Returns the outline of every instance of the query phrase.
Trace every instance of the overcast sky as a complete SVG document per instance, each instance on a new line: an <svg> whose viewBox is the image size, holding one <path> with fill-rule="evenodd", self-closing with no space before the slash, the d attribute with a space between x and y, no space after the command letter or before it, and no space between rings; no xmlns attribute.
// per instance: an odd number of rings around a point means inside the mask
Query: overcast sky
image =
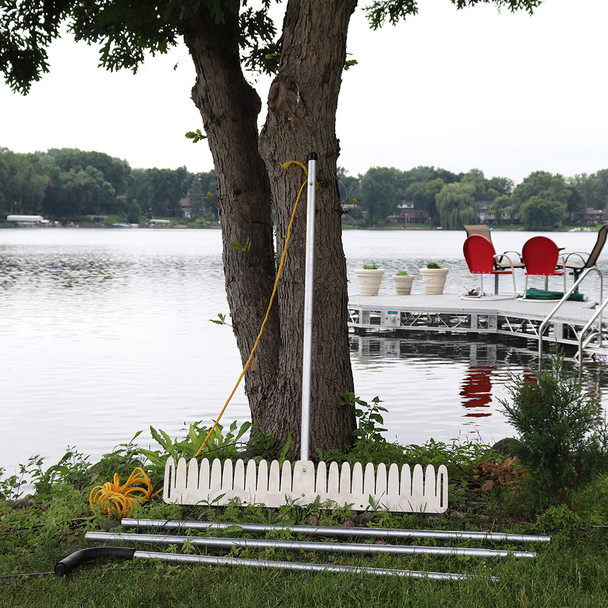
<svg viewBox="0 0 608 608"><path fill-rule="evenodd" d="M608 168L608 80L605 67L608 56L608 0L546 0L533 16L498 11L492 4L457 11L449 0L420 0L420 13L394 28L388 24L381 31L370 32L360 10L354 15L349 34L349 54L359 63L344 74L337 128L342 150L339 165L355 176L374 166L392 166L404 170L420 165L432 165L457 172L479 167L487 177L504 176L518 182L534 170L545 170L567 176ZM166 56L150 59L134 77L130 72L109 73L97 67L96 50L65 39L53 45L50 55L51 73L35 84L27 98L11 92L7 85L0 85L0 145L18 153L68 147L99 151L127 160L133 168L176 168L185 165L191 172L211 170L213 161L205 143L192 144L183 133L201 127L200 117L189 97L195 74L187 52L182 46ZM266 100L268 80L257 83L262 99Z"/></svg>

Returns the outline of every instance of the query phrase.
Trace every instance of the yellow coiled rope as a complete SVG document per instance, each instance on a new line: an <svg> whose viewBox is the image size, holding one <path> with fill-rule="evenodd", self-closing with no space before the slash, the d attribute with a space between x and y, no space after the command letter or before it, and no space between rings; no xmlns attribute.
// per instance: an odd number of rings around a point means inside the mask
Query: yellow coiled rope
<svg viewBox="0 0 608 608"><path fill-rule="evenodd" d="M138 466L133 471L126 482L121 487L119 474L115 474L113 482L107 482L92 489L89 498L89 503L92 510L107 515L115 512L120 519L128 516L132 508L137 502L149 499L153 493L153 487L148 475Z"/></svg>

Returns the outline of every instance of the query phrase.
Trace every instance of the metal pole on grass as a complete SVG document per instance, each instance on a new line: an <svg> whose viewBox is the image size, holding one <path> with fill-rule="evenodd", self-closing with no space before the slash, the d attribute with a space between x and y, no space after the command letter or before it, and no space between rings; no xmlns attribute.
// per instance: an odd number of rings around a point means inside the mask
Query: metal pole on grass
<svg viewBox="0 0 608 608"><path fill-rule="evenodd" d="M458 539L499 542L503 541L512 542L549 542L551 538L545 535L511 534L495 532L403 529L380 528L313 526L273 524L197 521L161 520L125 518L120 521L122 526L128 528L140 527L147 528L204 530L209 531L223 531L236 526L243 531L261 533L284 531L311 536L356 537L389 539L410 539L414 538L451 540Z"/></svg>

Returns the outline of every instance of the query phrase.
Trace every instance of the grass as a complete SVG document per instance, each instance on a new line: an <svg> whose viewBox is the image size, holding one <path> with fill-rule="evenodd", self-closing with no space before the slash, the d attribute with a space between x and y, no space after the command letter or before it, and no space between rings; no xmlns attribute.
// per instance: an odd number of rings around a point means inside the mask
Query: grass
<svg viewBox="0 0 608 608"><path fill-rule="evenodd" d="M535 551L536 558L371 554L333 554L302 550L288 553L274 548L259 549L233 548L219 554L261 560L345 565L421 572L460 573L468 576L467 580L450 581L365 574L292 571L247 567L190 565L151 560L94 560L81 565L66 577L52 574L56 562L87 545L84 534L89 530L122 530L118 521L89 508L88 497L92 487L110 480L118 472L124 482L135 465L145 467L156 487L162 484L162 454L193 452L207 431L199 424L190 425L185 441L172 440L165 432L155 432L161 449L141 451L133 442L118 446L94 466L73 448L56 464L46 469L41 457L33 457L20 471L34 483L36 493L21 498L22 482L17 476L3 480L0 469L0 604L1 608L118 606L127 607L242 607L439 606L471 608L534 607L597 607L605 605L608 592L608 478L603 470L567 495L567 500L551 502L542 509L533 494L536 485L524 482L529 474L516 461L478 442L448 444L430 441L421 446L400 446L382 439L383 408L377 398L368 403L350 394L344 399L356 408L358 424L354 445L348 454L333 452L317 455L324 460L349 460L446 465L450 473L449 508L444 515L403 514L380 511L352 512L347 506L330 509L286 505L275 510L259 505L221 507L166 505L157 497L135 506L131 517L157 519L211 520L238 522L457 530L474 530L551 535L551 541L530 544L469 541L410 540L407 544L472 547ZM233 424L214 438L214 455L233 459L241 430ZM264 457L283 457L288 445L278 452L270 437L262 436L252 443ZM136 549L170 552L205 553L206 549L192 546L140 545ZM268 539L318 540L286 531L272 531L265 535ZM225 536L245 536L245 531L233 530Z"/></svg>
<svg viewBox="0 0 608 608"><path fill-rule="evenodd" d="M344 573L291 572L256 568L175 564L148 560L117 561L97 560L84 564L67 576L14 576L23 574L52 572L56 562L86 545L84 534L87 530L120 529L118 523L88 511L87 498L91 484L99 480L85 479L66 468L60 476L47 476L38 494L17 500L0 500L0 602L1 608L52 607L80 607L114 605L127 607L188 606L225 607L332 606L414 606L487 607L555 606L602 607L608 594L608 529L591 526L606 517L606 507L593 503L596 496L604 503L608 492L608 480L602 476L579 494L572 508L563 504L536 515L528 512L525 499L509 485L496 486L483 493L475 460L488 456L492 451L455 446L450 459L460 465L450 493L451 508L442 516L378 512L354 513L345 507L333 510L287 506L273 510L262 506L190 507L164 504L157 498L138 507L132 516L141 518L194 519L345 526L352 525L378 527L526 532L535 534L552 533L552 542L536 544L459 542L461 546L537 551L535 559L373 555L369 556L330 555L310 552L289 553L272 550L232 549L230 556L286 561L332 563L427 572L453 572L471 575L468 580L455 582ZM439 461L441 451L448 455L449 446L433 443L426 454ZM282 532L268 537L296 538L292 534ZM418 543L446 545L454 543L426 540ZM414 451L419 458L426 458L422 445ZM161 545L150 550L170 551ZM464 466L467 453L471 462Z"/></svg>
<svg viewBox="0 0 608 608"><path fill-rule="evenodd" d="M374 558L370 566L435 571L462 571L474 576L466 581L450 582L364 575L291 572L245 568L190 566L147 561L90 563L66 577L49 576L38 578L2 580L0 600L5 608L30 606L73 607L116 605L128 607L187 606L229 607L326 606L398 606L503 607L540 606L600 607L608 596L608 552L604 530L594 530L573 534L561 532L549 544L537 547L538 555L536 559L477 560L462 558L440 559L423 556L412 558ZM37 556L30 555L19 561L19 566L30 571L51 569L60 551L49 551ZM362 558L340 560L362 565L369 563ZM295 559L291 556L273 555L274 559Z"/></svg>

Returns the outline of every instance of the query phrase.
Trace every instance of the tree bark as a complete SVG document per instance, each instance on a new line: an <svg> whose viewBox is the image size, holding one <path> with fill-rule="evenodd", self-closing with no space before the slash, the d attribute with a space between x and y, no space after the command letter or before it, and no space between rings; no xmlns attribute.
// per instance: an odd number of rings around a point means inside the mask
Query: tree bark
<svg viewBox="0 0 608 608"><path fill-rule="evenodd" d="M227 41L235 40L236 17L219 24L202 8L196 18L189 21L185 29L184 38L194 62L197 78L192 97L201 114L213 157L217 180L217 202L222 235L225 284L232 325L243 364L247 361L263 320L272 291L275 273L270 184L265 167L258 151L258 129L257 120L261 107L259 96L243 77L237 45L227 46ZM258 409L272 397L273 382L277 372L280 350L278 309L273 308L249 372L245 375L245 389L252 408ZM260 424L254 416L253 424Z"/></svg>
<svg viewBox="0 0 608 608"><path fill-rule="evenodd" d="M344 393L354 391L347 331L347 297L346 266L342 243L341 208L337 178L338 141L335 132L336 110L346 56L346 38L350 17L356 6L356 0L310 0L306 2L289 1L283 25L283 43L279 73L269 92L267 119L260 138L260 149L267 167L275 203L277 227L277 251L281 252L293 204L304 176L294 169L284 170L281 163L291 160L305 161L309 152L316 152L318 157L318 188L316 194L313 347L311 402L311 452L344 446L350 442L355 425L354 411L339 404ZM301 393L301 379L305 258L305 223L306 209L303 204L298 210L295 229L289 247L283 281L280 285L280 321L283 337L279 379L282 393L299 397ZM274 432L283 437L287 431L299 439L299 429L285 429L285 418L292 419L299 415L299 398L280 405L289 414L284 418L276 410Z"/></svg>
<svg viewBox="0 0 608 608"><path fill-rule="evenodd" d="M311 399L311 457L320 449L342 448L350 442L355 425L354 410L339 404L344 393L354 391L347 331L347 298L346 267L341 238L341 209L336 172L339 147L335 132L336 109L346 51L346 32L357 0L311 0L304 2L289 0L283 28L282 67L270 90L268 117L259 142L257 128L260 100L243 76L237 49L226 46L237 26L236 20L218 23L202 11L187 23L184 35L198 74L192 96L202 115L218 179L218 206L223 237L223 257L227 295L234 331L243 363L247 360L265 314L276 272L272 231L271 198L275 205L277 259L281 254L293 205L305 175L299 168L283 169L282 164L292 159L305 163L309 151L318 154L313 352ZM253 425L283 444L290 435L294 443L290 455L295 456L300 443L305 237L306 205L302 200L296 219L275 304L258 349L256 359L245 378Z"/></svg>

